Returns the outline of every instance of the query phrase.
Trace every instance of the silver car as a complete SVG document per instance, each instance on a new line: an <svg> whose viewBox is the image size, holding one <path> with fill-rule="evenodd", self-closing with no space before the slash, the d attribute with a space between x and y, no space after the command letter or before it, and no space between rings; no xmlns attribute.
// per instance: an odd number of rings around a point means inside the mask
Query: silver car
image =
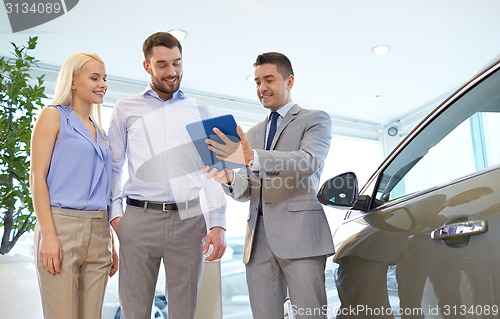
<svg viewBox="0 0 500 319"><path fill-rule="evenodd" d="M356 175L350 171L327 180L318 193L318 199L325 205L347 209L344 220L333 235L336 251L333 259L339 266L336 276L336 283L341 305L336 318L500 318L500 55L496 58L440 104L413 130L402 141L383 162L364 186L358 191Z"/></svg>

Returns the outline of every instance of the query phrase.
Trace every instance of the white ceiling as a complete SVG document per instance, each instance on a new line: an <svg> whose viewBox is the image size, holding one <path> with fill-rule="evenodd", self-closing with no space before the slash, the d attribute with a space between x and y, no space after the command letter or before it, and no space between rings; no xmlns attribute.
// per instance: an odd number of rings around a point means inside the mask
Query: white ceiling
<svg viewBox="0 0 500 319"><path fill-rule="evenodd" d="M80 51L94 51L106 61L108 76L147 83L149 77L142 68L142 41L153 32L178 28L188 31L188 37L183 41L184 74L183 85L185 89L257 103L254 85L247 81L247 76L253 74L252 64L258 54L268 51L281 51L291 59L295 73L295 84L291 97L303 107L322 109L337 117L384 124L405 116L437 100L461 84L479 68L500 53L500 0L311 0L307 1L287 0L187 0L177 1L155 0L128 1L118 0L81 0L76 7L59 18L28 30L12 34L5 9L0 9L0 55L8 56L11 51L10 41L23 44L32 35L39 35L39 44L33 55L44 64L59 66L72 53ZM385 57L372 55L371 48L380 44L388 44L393 48ZM378 100L370 100L370 95L381 92L385 96Z"/></svg>

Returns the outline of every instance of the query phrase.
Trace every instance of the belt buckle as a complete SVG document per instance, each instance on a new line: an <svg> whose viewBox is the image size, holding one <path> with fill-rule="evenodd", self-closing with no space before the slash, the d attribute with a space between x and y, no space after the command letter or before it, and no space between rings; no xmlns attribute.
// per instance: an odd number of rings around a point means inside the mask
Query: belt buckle
<svg viewBox="0 0 500 319"><path fill-rule="evenodd" d="M162 209L164 212L168 211L168 203L163 203L162 205Z"/></svg>

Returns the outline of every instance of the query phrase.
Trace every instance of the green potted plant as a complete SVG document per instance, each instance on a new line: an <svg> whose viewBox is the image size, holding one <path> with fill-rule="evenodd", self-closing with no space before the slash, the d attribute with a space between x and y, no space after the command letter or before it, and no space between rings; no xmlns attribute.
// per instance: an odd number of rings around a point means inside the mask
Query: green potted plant
<svg viewBox="0 0 500 319"><path fill-rule="evenodd" d="M11 43L14 49L13 57L0 57L0 104L1 108L0 117L0 227L3 231L0 244L0 256L8 253L23 234L34 229L35 217L30 194L29 181L30 158L29 160L31 131L37 114L42 104L42 98L45 98L44 76L37 77L35 81L30 74L31 69L38 61L29 53L36 48L38 37L30 37L26 45L18 45Z"/></svg>

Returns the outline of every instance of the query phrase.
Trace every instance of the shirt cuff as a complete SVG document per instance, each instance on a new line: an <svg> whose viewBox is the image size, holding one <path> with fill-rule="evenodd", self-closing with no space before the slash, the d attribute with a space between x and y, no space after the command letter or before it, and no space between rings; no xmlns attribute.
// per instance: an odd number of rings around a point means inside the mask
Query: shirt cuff
<svg viewBox="0 0 500 319"><path fill-rule="evenodd" d="M208 213L208 225L208 229L211 229L218 226L219 227L223 227L221 228L226 229L226 222L225 213L221 211L213 211Z"/></svg>
<svg viewBox="0 0 500 319"><path fill-rule="evenodd" d="M251 164L250 166L249 164L249 169L252 171L259 171L261 169L261 165L260 164L258 155L256 151L254 149L253 151L253 160Z"/></svg>
<svg viewBox="0 0 500 319"><path fill-rule="evenodd" d="M123 203L122 198L119 198L112 202L112 203L109 210L109 220L110 222L114 219L118 217L122 217L124 213L123 208Z"/></svg>

